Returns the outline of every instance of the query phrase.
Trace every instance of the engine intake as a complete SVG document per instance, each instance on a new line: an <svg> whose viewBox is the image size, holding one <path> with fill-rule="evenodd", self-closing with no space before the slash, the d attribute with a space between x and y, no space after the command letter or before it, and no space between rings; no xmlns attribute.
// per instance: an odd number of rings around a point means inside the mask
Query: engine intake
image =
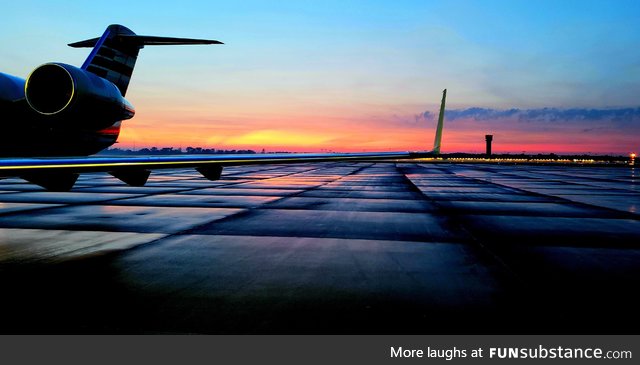
<svg viewBox="0 0 640 365"><path fill-rule="evenodd" d="M65 109L73 101L75 87L73 78L69 72L63 67L57 64L46 64L39 67L32 72L28 79L25 94L26 99L30 106L38 112L46 115L50 115L58 113Z"/></svg>

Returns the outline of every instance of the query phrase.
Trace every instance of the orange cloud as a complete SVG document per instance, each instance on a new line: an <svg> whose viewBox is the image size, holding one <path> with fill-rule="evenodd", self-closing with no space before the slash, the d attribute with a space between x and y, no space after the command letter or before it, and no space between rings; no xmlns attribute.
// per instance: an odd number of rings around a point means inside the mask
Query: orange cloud
<svg viewBox="0 0 640 365"><path fill-rule="evenodd" d="M285 130L257 130L238 136L231 137L224 141L224 145L235 145L243 147L252 146L262 146L266 147L281 146L289 146L293 148L305 147L306 148L312 148L324 145L335 139L337 135L331 135L319 133L309 133ZM218 141L219 137L213 137Z"/></svg>

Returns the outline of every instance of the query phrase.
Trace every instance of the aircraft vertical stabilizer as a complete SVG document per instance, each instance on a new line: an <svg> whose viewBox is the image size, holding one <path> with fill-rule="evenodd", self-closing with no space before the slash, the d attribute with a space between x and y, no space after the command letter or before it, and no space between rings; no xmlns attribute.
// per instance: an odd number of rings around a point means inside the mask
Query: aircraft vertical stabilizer
<svg viewBox="0 0 640 365"><path fill-rule="evenodd" d="M93 49L83 64L81 68L110 81L117 86L123 96L125 95L129 84L141 45L126 41L122 35L135 36L135 33L126 27L119 25L110 25L100 38L69 44L73 47L88 47L92 45Z"/></svg>

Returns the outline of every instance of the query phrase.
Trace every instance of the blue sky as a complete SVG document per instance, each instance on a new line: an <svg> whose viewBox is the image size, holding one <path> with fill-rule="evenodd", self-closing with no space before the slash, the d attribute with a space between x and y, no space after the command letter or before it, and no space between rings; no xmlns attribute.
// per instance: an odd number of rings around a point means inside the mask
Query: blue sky
<svg viewBox="0 0 640 365"><path fill-rule="evenodd" d="M0 24L0 71L25 77L36 65L53 60L80 65L89 51L66 48L68 42L99 36L108 24L121 23L139 34L211 38L227 43L216 47L145 48L139 59L128 97L139 110L123 142L139 138L139 144L154 142L140 139L153 128L167 128L179 118L200 135L211 133L224 137L199 140L196 135L182 137L181 143L237 143L248 130L274 129L302 136L318 131L327 137L322 144L346 140L335 131L344 130L352 139L368 130L363 123L385 134L388 127L412 129L416 114L436 110L442 88L450 89L449 108L533 109L540 108L614 108L638 107L640 91L640 1L365 1L171 1L63 1L54 2L26 0L3 5L3 20ZM238 130L237 135L226 135L221 128ZM452 143L457 129L454 124L448 137ZM160 131L155 140L166 141Z"/></svg>

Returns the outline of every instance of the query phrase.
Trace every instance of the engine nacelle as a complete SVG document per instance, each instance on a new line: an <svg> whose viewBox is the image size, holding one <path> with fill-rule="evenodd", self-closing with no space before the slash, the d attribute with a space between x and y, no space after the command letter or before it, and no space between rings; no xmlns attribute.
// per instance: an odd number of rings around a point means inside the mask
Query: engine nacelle
<svg viewBox="0 0 640 365"><path fill-rule="evenodd" d="M25 90L25 97L30 107L53 123L78 126L89 129L101 129L109 126L118 121L132 118L135 113L133 106L122 96L118 88L112 83L92 73L73 66L61 63L48 63L38 67L31 73L26 81Z"/></svg>

